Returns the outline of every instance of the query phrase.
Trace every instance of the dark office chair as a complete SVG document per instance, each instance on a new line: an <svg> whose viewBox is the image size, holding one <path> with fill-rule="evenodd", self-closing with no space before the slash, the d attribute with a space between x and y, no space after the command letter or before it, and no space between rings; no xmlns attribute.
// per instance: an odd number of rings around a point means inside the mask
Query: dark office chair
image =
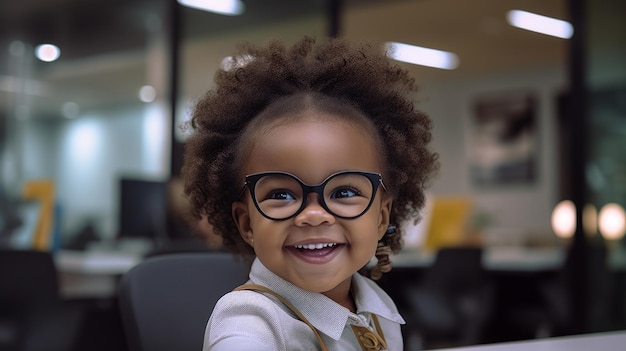
<svg viewBox="0 0 626 351"><path fill-rule="evenodd" d="M124 329L130 351L198 351L202 349L204 333L207 321L218 299L223 295L247 280L249 266L241 261L236 261L230 253L176 253L156 256L149 258L132 269L122 277L119 293L119 299Z"/></svg>
<svg viewBox="0 0 626 351"><path fill-rule="evenodd" d="M437 253L433 265L427 268L422 281L411 287L407 288L405 296L406 302L410 309L408 319L415 327L423 345L427 347L454 346L469 345L479 343L491 313L494 302L495 288L486 275L482 265L482 249L473 247L451 247L440 249Z"/></svg>
<svg viewBox="0 0 626 351"><path fill-rule="evenodd" d="M24 351L47 350L71 350L74 346L78 333L83 314L82 310L63 302L59 296L57 272L50 252L11 250L0 250L0 349L5 351L14 350Z"/></svg>
<svg viewBox="0 0 626 351"><path fill-rule="evenodd" d="M613 279L607 265L607 249L604 243L591 241L586 254L585 269L593 274L575 270L575 256L571 253L572 247L567 250L564 265L554 274L537 281L537 295L535 299L517 306L510 308L505 320L510 327L525 334L521 334L527 338L553 337L557 336L570 335L576 332L573 315L572 283L582 275L587 274L590 289L586 292L589 306L586 321L586 328L591 332L614 329L610 304L613 295Z"/></svg>

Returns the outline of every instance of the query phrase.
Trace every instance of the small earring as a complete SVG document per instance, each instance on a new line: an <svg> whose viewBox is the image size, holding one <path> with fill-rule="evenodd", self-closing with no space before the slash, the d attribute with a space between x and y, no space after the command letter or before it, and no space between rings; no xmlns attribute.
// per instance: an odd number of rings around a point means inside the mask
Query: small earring
<svg viewBox="0 0 626 351"><path fill-rule="evenodd" d="M254 246L254 238L250 238L250 244L253 248Z"/></svg>

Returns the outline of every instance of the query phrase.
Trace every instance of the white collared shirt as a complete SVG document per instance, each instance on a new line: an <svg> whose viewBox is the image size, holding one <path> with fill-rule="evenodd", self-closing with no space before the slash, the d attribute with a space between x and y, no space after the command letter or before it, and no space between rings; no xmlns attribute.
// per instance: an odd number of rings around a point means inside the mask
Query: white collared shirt
<svg viewBox="0 0 626 351"><path fill-rule="evenodd" d="M403 344L400 326L404 321L393 302L386 293L371 280L355 272L352 279L352 290L357 313L353 313L324 295L301 289L271 272L257 258L253 263L248 283L263 285L284 297L298 309L320 333L329 350L361 350L350 325L371 327L371 314L376 314L390 351L402 351ZM218 301L207 325L203 347L203 351L234 351L241 350L270 351L319 350L320 346L314 334L308 326L297 318L291 311L274 297L253 291L238 291L228 293Z"/></svg>

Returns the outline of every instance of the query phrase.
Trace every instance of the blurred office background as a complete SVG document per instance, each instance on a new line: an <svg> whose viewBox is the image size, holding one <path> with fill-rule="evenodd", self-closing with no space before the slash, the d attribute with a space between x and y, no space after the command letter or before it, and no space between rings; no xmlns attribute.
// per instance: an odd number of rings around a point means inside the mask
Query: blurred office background
<svg viewBox="0 0 626 351"><path fill-rule="evenodd" d="M393 41L454 53L452 67L437 68L398 61L415 77L420 89L415 102L434 119L432 148L440 154L441 170L429 190L429 199L422 224L407 223L406 249L396 259L397 267L380 282L396 300L408 322L404 330L407 350L626 329L626 248L624 244L626 193L626 29L623 19L626 3L612 0L387 0L241 1L239 14L223 14L205 11L169 0L26 0L0 3L0 247L4 250L39 250L53 256L62 305L82 312L70 345L122 349L126 346L116 304L116 283L121 273L156 252L221 250L218 242L204 243L193 234L208 229L186 220L179 176L185 135L183 125L194 102L213 86L212 78L242 40L261 44L273 39L292 42L306 35L321 38L338 36L385 45ZM569 22L574 30L557 37L514 27L512 10L521 10ZM0 317L0 343L19 333ZM468 280L463 287L448 284ZM468 294L450 296L450 290ZM17 265L5 273L19 272Z"/></svg>

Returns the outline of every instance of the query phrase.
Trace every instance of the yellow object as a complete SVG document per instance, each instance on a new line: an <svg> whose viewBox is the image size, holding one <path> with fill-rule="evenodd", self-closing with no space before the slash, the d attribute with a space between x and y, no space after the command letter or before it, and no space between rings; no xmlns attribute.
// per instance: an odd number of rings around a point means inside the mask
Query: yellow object
<svg viewBox="0 0 626 351"><path fill-rule="evenodd" d="M467 220L471 209L471 202L469 198L463 197L434 197L430 221L424 248L426 250L431 251L435 251L442 247L451 246L457 246L462 244L465 236Z"/></svg>
<svg viewBox="0 0 626 351"><path fill-rule="evenodd" d="M51 239L54 222L54 208L55 188L53 180L34 180L25 182L22 191L22 197L26 200L35 200L40 202L40 210L35 229L33 240L33 248L39 250L49 250L51 245Z"/></svg>

